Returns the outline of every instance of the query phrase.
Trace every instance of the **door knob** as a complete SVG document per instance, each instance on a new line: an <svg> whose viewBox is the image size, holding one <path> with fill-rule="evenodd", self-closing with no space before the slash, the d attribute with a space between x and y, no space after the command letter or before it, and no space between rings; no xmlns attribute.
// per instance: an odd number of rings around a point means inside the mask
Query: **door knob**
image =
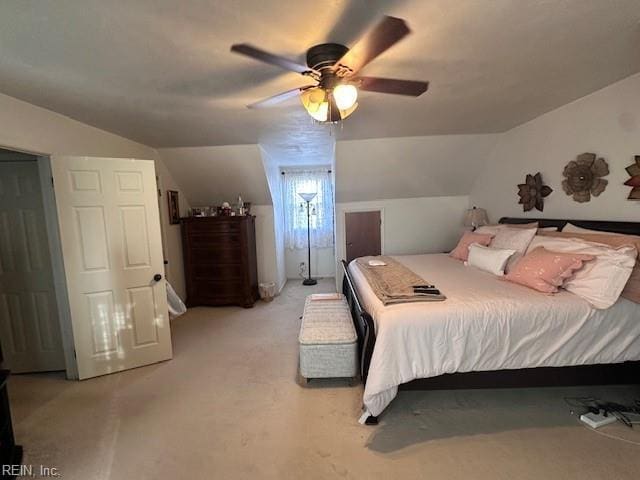
<svg viewBox="0 0 640 480"><path fill-rule="evenodd" d="M153 280L157 282L161 280L162 279L162 275L160 274L155 274L153 278Z"/></svg>

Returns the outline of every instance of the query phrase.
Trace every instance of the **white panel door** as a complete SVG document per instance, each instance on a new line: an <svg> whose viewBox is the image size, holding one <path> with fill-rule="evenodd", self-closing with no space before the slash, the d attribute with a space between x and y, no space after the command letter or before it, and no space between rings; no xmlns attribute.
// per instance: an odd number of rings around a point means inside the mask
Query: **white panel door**
<svg viewBox="0 0 640 480"><path fill-rule="evenodd" d="M13 373L64 370L65 366L51 264L37 161L0 162L0 340L5 364Z"/></svg>
<svg viewBox="0 0 640 480"><path fill-rule="evenodd" d="M171 359L172 352L166 292L154 163L148 160L55 156L51 159L61 239L79 378L83 379Z"/></svg>

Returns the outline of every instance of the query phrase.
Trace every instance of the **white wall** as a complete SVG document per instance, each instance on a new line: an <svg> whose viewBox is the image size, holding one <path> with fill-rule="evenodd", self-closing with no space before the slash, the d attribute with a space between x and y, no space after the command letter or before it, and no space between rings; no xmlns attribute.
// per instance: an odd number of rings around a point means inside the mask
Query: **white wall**
<svg viewBox="0 0 640 480"><path fill-rule="evenodd" d="M47 155L61 154L149 159L155 160L157 173L163 189L171 189L180 191L184 200L184 194L160 160L155 150L146 146L71 119L64 116L5 95L0 94L0 147L4 147ZM178 294L184 298L184 278L181 239L178 226L169 226L166 205L162 208L162 202L167 203L165 191L161 203L161 219L167 242L165 246L169 257L168 280L175 287ZM187 208L187 204L183 202L183 208Z"/></svg>
<svg viewBox="0 0 640 480"><path fill-rule="evenodd" d="M336 208L336 281L339 289L342 279L340 261L346 258L344 212L382 210L382 253L388 255L447 252L454 248L463 229L463 219L465 211L469 208L469 196L428 197L401 199L388 199L360 202L337 203Z"/></svg>
<svg viewBox="0 0 640 480"><path fill-rule="evenodd" d="M486 135L448 135L413 137L385 138L347 141L339 141L336 146L336 159L335 163L336 185L336 202L353 202L370 200L468 195L476 178L482 171L498 137L495 133Z"/></svg>
<svg viewBox="0 0 640 480"><path fill-rule="evenodd" d="M326 278L335 276L335 251L333 247L325 248L311 248L311 274L313 278ZM300 262L308 263L308 250L306 249L285 249L285 257L286 275L288 279L300 279ZM305 277L307 274L305 270Z"/></svg>
<svg viewBox="0 0 640 480"><path fill-rule="evenodd" d="M278 264L276 257L277 248L275 231L274 226L274 209L272 205L257 205L251 207L251 214L256 216L256 248L258 275L258 281L268 283L272 282L276 284L278 292L280 291L287 279L280 279Z"/></svg>
<svg viewBox="0 0 640 480"><path fill-rule="evenodd" d="M268 257L265 261L270 261L272 265L272 273L270 282L276 283L278 292L284 287L287 279L284 240L284 207L282 199L282 185L280 171L277 160L267 152L264 148L260 147L260 152L262 159L263 168L265 173L272 202L273 215L272 219L273 241L273 249L267 253Z"/></svg>
<svg viewBox="0 0 640 480"><path fill-rule="evenodd" d="M634 155L640 155L640 73L630 77L532 120L501 135L493 154L475 184L470 197L473 204L486 208L493 221L505 216L639 221L640 203L626 200L630 188L623 185L628 176L624 168L633 163ZM611 172L606 178L610 183L604 193L587 203L577 203L564 193L561 185L564 166L582 152L593 152L606 159ZM523 183L526 174L534 174L540 171L544 180L554 191L545 201L544 213L536 211L524 213L518 204L517 183Z"/></svg>
<svg viewBox="0 0 640 480"><path fill-rule="evenodd" d="M186 216L188 211L191 207L183 189L177 183L161 160L157 158L156 163L156 174L158 177L158 185L161 190L161 196L159 201L160 207L160 216L162 225L163 235L164 253L169 263L166 266L166 275L169 282L182 299L186 299L186 289L184 271L181 228L180 224L170 224L169 219L168 190L174 190L179 192L179 207L181 217Z"/></svg>
<svg viewBox="0 0 640 480"><path fill-rule="evenodd" d="M0 145L41 154L56 154L125 157L145 159L155 159L157 155L156 151L149 147L76 121L64 116L5 95L0 94Z"/></svg>

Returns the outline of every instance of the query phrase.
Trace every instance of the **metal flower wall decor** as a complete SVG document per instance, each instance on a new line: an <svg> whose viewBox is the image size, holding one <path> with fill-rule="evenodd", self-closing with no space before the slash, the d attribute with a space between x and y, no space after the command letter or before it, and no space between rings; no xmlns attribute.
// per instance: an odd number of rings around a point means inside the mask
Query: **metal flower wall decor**
<svg viewBox="0 0 640 480"><path fill-rule="evenodd" d="M526 213L534 208L542 212L544 208L544 198L551 194L553 190L548 186L543 184L541 173L539 172L534 175L528 174L527 173L525 183L521 184L518 184L518 194L520 198L518 203L523 205L523 209Z"/></svg>
<svg viewBox="0 0 640 480"><path fill-rule="evenodd" d="M602 158L597 158L596 154L592 153L583 153L566 165L563 172L565 178L562 182L563 189L566 194L572 196L574 201L581 203L587 202L591 200L591 195L598 196L605 190L608 183L606 179L600 178L609 175L609 168L607 162Z"/></svg>
<svg viewBox="0 0 640 480"><path fill-rule="evenodd" d="M625 183L625 185L633 187L628 197L628 200L640 200L640 155L635 156L635 157L635 163L625 168L630 177Z"/></svg>

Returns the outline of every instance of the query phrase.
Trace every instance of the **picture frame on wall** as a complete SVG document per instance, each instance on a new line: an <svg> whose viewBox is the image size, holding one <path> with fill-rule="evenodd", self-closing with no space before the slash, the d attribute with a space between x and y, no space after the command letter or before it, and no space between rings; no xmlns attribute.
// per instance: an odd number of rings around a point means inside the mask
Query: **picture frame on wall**
<svg viewBox="0 0 640 480"><path fill-rule="evenodd" d="M172 190L168 190L168 204L169 220L170 224L180 224L179 196L179 192Z"/></svg>

